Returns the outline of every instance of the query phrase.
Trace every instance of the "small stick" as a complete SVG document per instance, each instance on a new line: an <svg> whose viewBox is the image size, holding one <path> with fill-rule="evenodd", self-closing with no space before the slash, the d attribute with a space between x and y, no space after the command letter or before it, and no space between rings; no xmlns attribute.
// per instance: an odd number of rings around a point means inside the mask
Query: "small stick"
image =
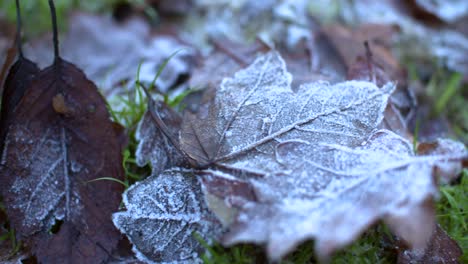
<svg viewBox="0 0 468 264"><path fill-rule="evenodd" d="M52 18L53 35L54 51L54 59L57 60L60 58L59 53L59 46L58 35L57 22L55 6L53 0L48 0Z"/></svg>
<svg viewBox="0 0 468 264"><path fill-rule="evenodd" d="M373 65L373 61L372 56L373 56L368 42L367 40L363 42L366 50L366 56L368 68L370 72L370 80L374 83L376 83L376 78Z"/></svg>
<svg viewBox="0 0 468 264"><path fill-rule="evenodd" d="M243 67L246 67L248 64L247 60L241 56L240 56L230 49L224 46L222 42L215 38L211 38L210 40L216 49L224 53L230 57L237 63Z"/></svg>

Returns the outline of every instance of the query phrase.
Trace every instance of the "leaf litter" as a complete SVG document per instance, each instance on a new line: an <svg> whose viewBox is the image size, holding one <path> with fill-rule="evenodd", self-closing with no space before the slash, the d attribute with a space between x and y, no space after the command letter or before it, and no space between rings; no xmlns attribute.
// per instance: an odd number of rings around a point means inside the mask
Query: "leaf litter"
<svg viewBox="0 0 468 264"><path fill-rule="evenodd" d="M300 1L278 5L272 2L234 5L204 1L192 5L215 20L189 17L188 21L204 23L198 38L187 32L177 34L192 44L204 38L218 49L215 39L220 36L238 36L243 42L258 37L268 50L276 46L283 56L278 60L270 52L253 62L273 60L275 64L252 70L252 65L229 78L235 71L250 64L254 56L250 53L247 60L237 61L238 49L218 51L218 59L201 71L205 76L190 76L202 86L210 87L202 98L193 97L199 106L188 110L182 118L161 102L150 100L149 109L139 126L138 137L140 141L137 160L140 165L150 163L153 169L151 176L124 196L127 211L114 214L114 223L133 241L138 257L146 262L197 261L203 248L193 238L209 241L213 238L227 244L242 241L251 241L271 247L286 242L288 252L303 240L313 238L320 242L315 246L327 249L320 257L326 258L333 251L349 243L378 219L384 219L396 234L402 234L403 243L417 250L407 254L414 262L429 236L420 233L433 227L432 199L437 196L437 181L452 181L463 166L459 161L466 160L466 150L461 144L442 139L433 144L421 144L416 154L406 139L406 129L388 125L389 117L395 119L402 107L412 107L393 92L396 86L386 81L398 81L397 91L405 91L406 76L401 75L397 65L378 35L370 41L375 60L368 57L355 62L355 53L338 50L340 41L331 44L330 39L338 34L317 34L315 25L305 13L312 8ZM139 237L140 221L172 231L177 236L184 235L182 241L148 232ZM313 224L322 220L313 217L323 213L323 227L337 219L344 232L316 233ZM195 210L206 218L201 219L177 204L177 193L181 197L191 197ZM218 65L230 55L235 62L224 70L222 75L210 80ZM170 78L165 86L164 78L156 80L159 88L177 85L187 72L178 71L174 80ZM353 207L364 204L358 209L366 212L362 218L352 219L357 225L346 226ZM53 109L65 114L70 109L59 96L53 99ZM256 19L240 28L228 18L236 13L246 21ZM353 32L351 38L358 50L365 51L358 36ZM411 193L401 187L406 183L409 187L422 186L423 192ZM158 190L158 199L151 204L147 190ZM168 215L161 214L153 204L163 205L159 209L176 208ZM385 107L397 106L390 115L381 111ZM154 247L154 238L167 240L159 247ZM268 257L276 260L287 252L279 252ZM386 191L389 185L388 192L394 192L407 199L392 197ZM421 218L428 219L424 225L414 226ZM317 100L302 98L303 94L322 99ZM401 178L401 182L388 180L395 175ZM219 19L219 9L225 9L222 16L227 19ZM149 210L141 214L136 205ZM441 255L446 261L455 255ZM297 235L291 230L302 226ZM415 170L418 178L408 176ZM303 212L290 205L302 206ZM254 223L246 222L246 217L251 217ZM412 219L399 225L405 217ZM176 194L166 193L171 187ZM173 225L162 224L169 219ZM186 251L179 245L189 245ZM133 218L129 211L138 212ZM258 236L248 232L250 227ZM284 98L270 98L278 94ZM264 217L280 219L276 222ZM226 94L231 100L222 100ZM312 217L312 223L303 221ZM201 44L202 54L207 51ZM421 0L416 2L422 10ZM141 66L146 77L146 67ZM352 81L343 82L347 76ZM267 74L270 70L279 74Z"/></svg>
<svg viewBox="0 0 468 264"><path fill-rule="evenodd" d="M196 114L186 111L177 137L172 132L167 135L195 169L190 174L201 182L204 198L198 197L198 204L206 203L224 225L227 233L213 237L228 245L243 242L266 244L269 258L278 261L303 241L314 237L317 255L325 259L338 249L350 243L378 220L384 220L394 232L413 248L423 249L430 237L435 223L432 201L437 195L437 177L446 177L447 182L462 169L461 161L467 158L468 153L462 144L449 140L440 141L439 147L425 155L417 155L409 141L388 130L378 130L389 98L396 86L390 82L380 87L365 81L349 81L332 85L325 82L314 82L302 85L293 91L291 87L292 77L287 71L285 62L274 50L259 57L248 67L235 73L234 77L224 79L211 100L201 106ZM159 222L169 221L170 217L164 217L150 199L137 198L145 204L131 202L128 191L123 195L127 207L133 208L137 206L151 209ZM140 217L132 217L132 209L127 209L128 220L116 223L127 236L131 236L140 226L133 224ZM147 237L135 245L134 251L141 252L153 245L154 233L142 233ZM152 180L141 183L138 188L150 188L159 177L153 173ZM162 261L155 257L156 249L139 258ZM161 174L162 182L167 174L181 168L175 167ZM163 232L161 236L169 243L174 239ZM442 169L448 173L436 175L437 169ZM131 195L148 196L147 191ZM163 261L178 261L177 256ZM152 168L157 172L167 167L167 163L163 168ZM187 195L183 191L174 197Z"/></svg>
<svg viewBox="0 0 468 264"><path fill-rule="evenodd" d="M59 54L54 3L49 0L54 28L54 64L40 71L32 78L18 79L18 72L13 68L8 77L13 78L12 87L6 87L16 93L22 91L24 95L15 97L17 105L4 105L13 108L14 116L9 122L1 161L2 165L0 174L1 192L11 226L16 230L17 236L41 263L98 263L105 262L121 237L110 220L111 214L118 209L123 188L120 184L107 181L87 183L99 177L108 176L123 180L121 149L119 136L107 110L105 101L93 83L87 79L83 72L72 64L62 59ZM25 60L20 56L20 62Z"/></svg>
<svg viewBox="0 0 468 264"><path fill-rule="evenodd" d="M135 82L135 74L139 69L139 81L145 83L151 83L160 65L176 50L181 51L169 61L164 72L156 81L156 85L160 91L165 93L176 86L180 76L187 75L191 69L195 54L194 50L170 35L154 35L146 22L140 18L134 17L120 23L107 16L99 16L81 13L76 13L69 19L69 29L61 45L62 54L65 59L75 62L86 74L93 81L97 84L107 98L126 95L128 88L125 83L131 84ZM30 43L25 48L25 54L39 62L42 68L53 60L49 37L46 36ZM113 99L109 102L115 103Z"/></svg>

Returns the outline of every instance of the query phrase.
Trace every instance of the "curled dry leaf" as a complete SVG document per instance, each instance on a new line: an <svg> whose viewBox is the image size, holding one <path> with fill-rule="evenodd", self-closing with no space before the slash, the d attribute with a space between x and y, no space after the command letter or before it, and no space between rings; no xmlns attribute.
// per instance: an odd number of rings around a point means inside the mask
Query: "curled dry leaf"
<svg viewBox="0 0 468 264"><path fill-rule="evenodd" d="M152 176L130 187L124 194L124 204L126 208L125 212L115 213L113 217L114 224L125 234L134 245L133 249L138 259L150 263L154 262L163 263L196 263L201 262L198 253L202 252L203 248L197 240L196 234L205 241L209 241L213 237L218 236L222 229L217 219L208 209L204 201L202 192L197 179L191 171L185 171L177 169L163 171L160 175Z"/></svg>

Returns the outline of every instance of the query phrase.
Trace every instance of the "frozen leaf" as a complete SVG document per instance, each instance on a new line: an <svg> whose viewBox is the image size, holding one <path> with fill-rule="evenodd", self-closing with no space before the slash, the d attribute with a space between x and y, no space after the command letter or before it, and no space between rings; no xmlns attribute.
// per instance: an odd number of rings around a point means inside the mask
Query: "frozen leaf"
<svg viewBox="0 0 468 264"><path fill-rule="evenodd" d="M443 142L444 148L449 146L452 151L418 157L414 155L411 144L405 139L387 130L375 131L382 119L393 85L387 84L379 88L372 83L360 81L350 81L333 85L323 82L305 84L293 91L290 86L292 79L278 53L272 52L260 57L249 67L224 80L210 103L201 106L197 114L185 113L180 137L182 149L198 167L210 169L197 173L201 178L209 206L229 229L222 241L228 245L241 242L250 242L266 244L269 257L277 261L305 239L316 238L317 255L327 257L335 250L348 244L373 223L382 218L399 235L415 248L424 247L434 223L433 210L431 200L437 193L433 167L447 166L453 168L468 156L461 144L450 141Z"/></svg>
<svg viewBox="0 0 468 264"><path fill-rule="evenodd" d="M428 57L434 57L450 69L454 71L468 74L468 64L466 60L468 52L468 36L448 26L434 27L425 24L410 16L405 8L402 8L402 2L393 0L381 1L372 1L368 0L354 1L352 3L348 1L340 0L342 14L341 15L344 21L353 24L374 23L390 25L397 25L400 29L401 33L398 41L399 45L395 47L402 57L409 58L413 61L420 60L423 62L427 62ZM438 2L434 6L444 1L429 1L421 0L429 4ZM450 8L454 7L447 3L443 5ZM463 8L454 12L465 10ZM398 47L405 47L399 50Z"/></svg>
<svg viewBox="0 0 468 264"><path fill-rule="evenodd" d="M309 22L307 14L307 7L308 1L302 0L296 0L276 1L272 0L258 1L239 1L241 2L209 0L207 1L197 1L196 6L186 19L186 33L182 36L189 42L194 44L204 50L208 50L207 44L210 38L226 38L234 42L245 43L251 42L258 37L273 46L276 44L292 48L300 41L311 37L311 33L307 26Z"/></svg>
<svg viewBox="0 0 468 264"><path fill-rule="evenodd" d="M211 102L201 106L197 115L186 113L182 124L181 139L181 148L194 160L203 166L227 160L231 160L237 156L245 154L258 161L258 166L265 166L266 170L270 164L261 164L262 157L268 160L275 159L271 155L276 145L282 141L303 136L307 136L310 141L319 142L338 142L344 144L359 144L382 120L382 111L386 105L387 99L394 86L390 84L380 89L368 82L347 82L333 85L323 82L319 82L302 85L294 93L290 86L293 77L286 70L285 63L278 53L272 52L260 57L246 69L236 73L234 77L225 79L216 93L215 99Z"/></svg>
<svg viewBox="0 0 468 264"><path fill-rule="evenodd" d="M17 5L17 14L18 26L16 39L18 58L9 71L4 84L3 88L1 108L0 119L0 152L2 152L6 135L11 122L14 120L13 115L16 107L26 91L29 87L31 81L39 71L38 67L34 63L23 56L22 47L20 40L21 38L21 21L19 5Z"/></svg>
<svg viewBox="0 0 468 264"><path fill-rule="evenodd" d="M93 83L74 65L60 58L58 51L57 38L54 39L55 57L54 64L38 73L32 82L15 110L15 119L11 121L2 155L0 175L1 192L11 225L16 231L18 236L37 258L41 263L101 263L107 259L120 238L119 233L111 223L111 215L119 206L123 185L110 181L102 181L88 182L101 177L113 177L123 181L121 148L116 131L106 107L105 101Z"/></svg>
<svg viewBox="0 0 468 264"><path fill-rule="evenodd" d="M205 204L202 192L197 179L192 172L174 169L167 170L159 175L152 176L130 187L124 194L124 203L126 211L113 214L113 220L118 229L127 236L134 246L133 249L139 260L146 262L171 263L200 263L199 254L204 249L199 243L195 233L206 241L218 236L221 230L221 226L215 216L210 212Z"/></svg>
<svg viewBox="0 0 468 264"><path fill-rule="evenodd" d="M383 219L395 232L411 245L423 249L434 225L433 212L430 199L438 193L433 178L433 167L442 165L449 159L461 159L467 156L467 152L459 148L457 152L444 155L415 157L412 152L412 146L404 139L388 131L377 131L359 147L351 148L336 144L316 144L298 140L284 142L277 147L276 158L286 169L262 178L251 179L259 202L248 203L242 206L236 222L224 241L229 244L242 241L268 242L268 252L272 258L281 257L299 243L309 238L316 238L316 252L321 256L326 256L333 251L348 244L368 227L379 219Z"/></svg>
<svg viewBox="0 0 468 264"><path fill-rule="evenodd" d="M438 17L446 22L451 23L464 16L468 15L468 1L462 0L416 0L417 5L429 12L434 14Z"/></svg>
<svg viewBox="0 0 468 264"><path fill-rule="evenodd" d="M143 166L150 162L152 169L152 174L157 175L166 169L171 167L180 165L183 161L183 159L180 153L177 149L164 134L159 127L155 119L159 114L159 116L169 130L168 132L172 135L176 135L180 129L181 122L181 118L178 113L177 113L162 102L150 100L148 104L153 104L150 106L140 122L136 134L136 138L139 142L136 152L136 161L139 166Z"/></svg>
<svg viewBox="0 0 468 264"><path fill-rule="evenodd" d="M125 82L133 83L140 63L141 63L140 76L140 82L151 82L156 74L160 65L173 53L179 50L181 51L169 61L164 72L156 82L158 88L165 92L176 84L181 75L187 75L191 67L194 51L170 36L152 36L149 25L142 19L133 18L120 24L108 17L104 17L79 13L72 16L69 21L69 29L61 45L64 58L73 62L84 71L89 78L96 83L106 96L127 92L123 88L115 89ZM44 67L52 60L52 54L48 39L32 42L30 48L25 51L32 58L36 58Z"/></svg>

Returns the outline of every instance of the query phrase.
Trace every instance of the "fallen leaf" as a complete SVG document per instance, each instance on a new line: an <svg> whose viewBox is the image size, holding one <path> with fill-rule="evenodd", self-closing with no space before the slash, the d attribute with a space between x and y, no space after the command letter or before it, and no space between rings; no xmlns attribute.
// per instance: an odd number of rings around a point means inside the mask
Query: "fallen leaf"
<svg viewBox="0 0 468 264"><path fill-rule="evenodd" d="M124 194L123 199L126 211L113 214L114 224L127 236L134 246L133 250L139 260L148 263L200 263L199 254L203 252L203 248L197 240L196 233L206 242L218 236L222 229L216 217L210 212L205 204L200 186L197 179L192 172L176 169L165 171L158 175L154 175L130 187Z"/></svg>
<svg viewBox="0 0 468 264"><path fill-rule="evenodd" d="M451 238L447 234L439 225L437 225L433 232L430 241L425 249L418 251L404 250L400 250L398 256L397 264L427 263L454 263L452 264L461 263L459 260L463 254L462 250L458 244Z"/></svg>
<svg viewBox="0 0 468 264"><path fill-rule="evenodd" d="M239 3L227 1L196 1L195 6L185 19L185 31L182 37L195 46L199 47L203 53L211 49L210 39L227 39L234 42L241 43L246 43L253 42L256 38L260 38L272 47L277 45L292 48L301 40L312 37L307 25L309 24L307 10L308 1L303 0L287 1L244 1Z"/></svg>
<svg viewBox="0 0 468 264"><path fill-rule="evenodd" d="M292 76L286 70L286 64L276 51L260 57L245 70L237 72L234 78L226 78L217 90L215 100L200 107L197 115L186 113L182 122L181 139L181 147L188 155L202 166L208 165L235 158L252 150L256 155L255 159L262 156L263 149L272 150L279 141L295 138L302 134L310 135L317 142L333 142L339 134L341 143L358 144L382 119L381 111L386 105L386 101L393 88L389 85L379 90L375 85L367 82L353 82L341 83L333 86L323 82L312 83L303 85L293 92L290 86ZM355 116L364 115L368 119L359 120L352 124L342 123L350 115ZM334 130L326 131L320 126L330 125Z"/></svg>
<svg viewBox="0 0 468 264"><path fill-rule="evenodd" d="M359 68L355 60L362 60L366 61L366 50L363 43L367 42L372 52L372 64L379 65L375 70L377 84L381 86L390 81L399 83L398 85L405 87L407 82L405 72L391 51L391 47L395 40L398 30L390 25L368 24L362 24L355 28L351 28L337 24L321 27L321 32L326 35L339 54L343 58L349 79L354 79L353 76L359 73ZM361 79L365 74L361 74Z"/></svg>
<svg viewBox="0 0 468 264"><path fill-rule="evenodd" d="M405 84L400 83L398 87L401 87L395 91L390 99L390 101L386 108L382 125L382 128L388 129L402 136L411 140L412 136L408 129L408 117L412 117L416 103L414 97ZM358 56L356 62L349 67L348 75L348 79L353 80L363 80L370 81L380 86L392 81L399 82L398 77L389 75L382 65L376 62L374 55L367 41L363 41L366 51L366 56ZM402 111L408 112L404 117ZM406 77L403 81L406 82Z"/></svg>
<svg viewBox="0 0 468 264"><path fill-rule="evenodd" d="M0 16L0 64L1 68L0 77L0 86L3 85L4 78L6 74L6 72L14 61L16 54L15 29L12 23L7 22L4 17Z"/></svg>
<svg viewBox="0 0 468 264"><path fill-rule="evenodd" d="M167 64L163 73L156 81L157 88L166 93L172 86L176 85L180 76L187 75L192 66L194 50L172 37L160 35L153 37L149 26L143 19L136 17L129 19L123 23L118 23L110 17L99 16L82 13L76 13L69 20L69 29L61 44L63 58L76 63L103 92L108 97L125 94L128 88L122 83L134 83L140 65L139 81L146 83L152 82L161 64L175 52L180 51ZM52 61L52 51L50 45L50 37L31 41L29 46L25 46L25 54L39 62L41 67L45 66Z"/></svg>
<svg viewBox="0 0 468 264"><path fill-rule="evenodd" d="M468 1L458 0L447 1L441 0L414 0L415 3L421 8L435 15L442 20L448 23L452 23L459 19L468 14Z"/></svg>
<svg viewBox="0 0 468 264"><path fill-rule="evenodd" d="M121 147L104 100L93 83L74 65L60 58L56 39L54 40L55 60L51 66L39 72L31 83L15 110L15 117L7 134L0 173L1 191L10 222L17 235L42 263L100 263L108 259L110 253L117 243L120 237L111 220L111 214L116 211L119 205L123 188L120 184L109 181L88 182L101 177L112 177L123 181Z"/></svg>
<svg viewBox="0 0 468 264"><path fill-rule="evenodd" d="M4 143L10 124L14 119L13 114L16 107L28 88L32 80L39 71L39 69L36 64L24 57L20 41L21 37L21 28L18 26L16 40L15 42L18 58L14 64L10 68L3 87L0 120L0 152L3 152ZM17 15L18 24L21 25L21 20L19 6L17 1L17 6L18 10ZM3 67L8 67L8 61L6 61L6 65Z"/></svg>
<svg viewBox="0 0 468 264"><path fill-rule="evenodd" d="M138 126L135 137L139 143L135 154L137 164L140 166L144 166L149 163L151 163L152 173L154 175L158 175L166 169L183 164L183 157L177 148L165 135L161 130L156 120L157 118L161 118L171 135L177 135L181 124L182 118L177 113L162 102L150 100L148 110L144 115Z"/></svg>
<svg viewBox="0 0 468 264"><path fill-rule="evenodd" d="M453 71L460 72L467 76L468 72L468 63L465 61L468 53L468 36L463 32L449 26L445 25L435 27L425 24L411 16L407 11L404 6L406 2L392 0L382 1L376 1L363 0L353 2L345 1L341 1L341 17L347 24L356 25L370 23L389 25L395 25L399 27L401 33L397 41L398 45L393 48L399 53L401 58L411 59L411 61L421 61L422 65L430 63L430 58L437 58L441 65L445 66ZM439 5L442 1L437 1L437 4L430 4L436 2L421 0L433 6ZM463 14L467 15L467 10L463 7L453 12L457 13L463 10ZM452 4L447 3L442 6L452 8ZM460 2L461 6L466 5Z"/></svg>
<svg viewBox="0 0 468 264"><path fill-rule="evenodd" d="M322 82L304 84L294 93L290 86L292 77L286 70L285 64L277 52L271 52L259 58L247 68L224 80L211 103L200 107L198 114L185 113L180 137L182 150L201 168L211 168L199 173L207 193L216 196L225 203L225 207L210 208L225 222L229 224L230 207L238 211L235 220L229 227L229 233L221 240L227 245L242 242L267 243L267 252L271 259L278 260L306 239L316 238L316 253L323 258L354 240L368 227L379 219L383 219L394 231L416 248L424 247L434 223L432 199L437 193L432 167L442 164L455 167L468 155L463 145L456 143L449 154L415 157L410 142L387 130L375 131L382 120L388 98L393 90L392 83L380 88L369 82L350 81L333 85ZM209 192L222 181L224 185L247 184L251 190L242 192L236 188L223 192Z"/></svg>

